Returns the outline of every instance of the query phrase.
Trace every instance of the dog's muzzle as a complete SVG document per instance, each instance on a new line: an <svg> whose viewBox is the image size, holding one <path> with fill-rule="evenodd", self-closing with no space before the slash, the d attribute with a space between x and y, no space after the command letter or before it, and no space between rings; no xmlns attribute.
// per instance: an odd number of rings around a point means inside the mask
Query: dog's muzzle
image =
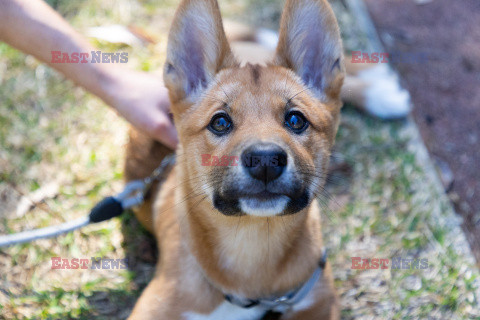
<svg viewBox="0 0 480 320"><path fill-rule="evenodd" d="M241 153L241 165L225 175L221 190L214 191L213 202L215 207L225 215L246 215L267 217L279 215L294 214L307 206L310 199L309 193L302 180L295 173L295 165L289 159L287 152L277 144L269 143L259 143L248 147Z"/></svg>

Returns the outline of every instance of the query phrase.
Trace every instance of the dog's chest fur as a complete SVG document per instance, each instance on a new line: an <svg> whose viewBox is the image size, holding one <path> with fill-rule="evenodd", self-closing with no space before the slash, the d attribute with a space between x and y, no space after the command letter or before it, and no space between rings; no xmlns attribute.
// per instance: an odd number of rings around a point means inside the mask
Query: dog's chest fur
<svg viewBox="0 0 480 320"><path fill-rule="evenodd" d="M187 312L183 315L186 320L223 320L227 319L234 320L260 320L265 315L265 311L257 307L247 309L236 306L226 301L225 301L216 308L213 312L208 315L204 315L191 312Z"/></svg>

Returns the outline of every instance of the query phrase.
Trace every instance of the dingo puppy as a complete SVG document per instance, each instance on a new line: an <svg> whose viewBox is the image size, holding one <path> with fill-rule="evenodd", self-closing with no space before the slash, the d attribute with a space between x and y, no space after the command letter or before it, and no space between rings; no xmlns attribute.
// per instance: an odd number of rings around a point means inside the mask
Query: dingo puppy
<svg viewBox="0 0 480 320"><path fill-rule="evenodd" d="M136 211L137 218L156 236L160 253L156 274L137 303L129 319L242 320L271 319L339 319L338 299L335 293L330 266L326 263L323 251L319 205L315 199L325 182L330 154L337 130L341 105L340 94L344 78L344 57L338 24L327 0L287 0L282 19L278 45L273 61L263 65L240 64L232 52L224 32L217 0L183 0L175 16L169 38L167 59L164 71L165 84L169 90L173 113L180 140L176 165L161 188L153 190L151 200ZM129 180L148 176L170 150L133 130L127 152L126 175ZM208 156L235 160L226 162L204 162Z"/></svg>

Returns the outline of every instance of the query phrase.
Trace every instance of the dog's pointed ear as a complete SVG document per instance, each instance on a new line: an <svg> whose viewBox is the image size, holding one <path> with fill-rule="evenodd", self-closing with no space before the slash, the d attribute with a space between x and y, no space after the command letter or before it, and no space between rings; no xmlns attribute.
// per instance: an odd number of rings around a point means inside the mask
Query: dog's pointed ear
<svg viewBox="0 0 480 320"><path fill-rule="evenodd" d="M330 5L326 0L287 0L281 22L280 37L275 60L277 64L291 69L297 73L309 88L322 100L338 99L343 82L345 70L342 43L338 24Z"/></svg>
<svg viewBox="0 0 480 320"><path fill-rule="evenodd" d="M183 0L176 12L170 32L168 41L167 58L164 69L164 81L169 90L171 99L173 103L187 99L191 104L195 102L199 95L209 84L221 69L235 65L235 60L225 35L220 12L217 0Z"/></svg>

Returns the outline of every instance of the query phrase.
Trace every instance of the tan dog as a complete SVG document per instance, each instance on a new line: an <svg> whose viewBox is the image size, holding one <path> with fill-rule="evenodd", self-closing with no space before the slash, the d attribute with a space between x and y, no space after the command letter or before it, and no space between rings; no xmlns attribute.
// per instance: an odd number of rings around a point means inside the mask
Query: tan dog
<svg viewBox="0 0 480 320"><path fill-rule="evenodd" d="M153 191L154 206L147 202L136 213L140 221L155 234L161 252L156 274L137 302L130 319L213 319L252 320L273 317L284 319L337 319L339 315L338 300L335 293L330 266L324 262L319 206L315 199L325 182L329 158L339 122L339 112L342 104L339 96L344 77L344 60L338 25L327 0L287 0L281 25L280 38L274 61L266 65L239 64L234 56L227 41L216 0L183 0L176 14L170 34L164 78L170 93L173 114L180 140L176 165L161 189ZM132 132L126 163L126 175L129 180L147 177L170 150L137 132ZM238 165L218 166L202 166L202 155L238 157Z"/></svg>

